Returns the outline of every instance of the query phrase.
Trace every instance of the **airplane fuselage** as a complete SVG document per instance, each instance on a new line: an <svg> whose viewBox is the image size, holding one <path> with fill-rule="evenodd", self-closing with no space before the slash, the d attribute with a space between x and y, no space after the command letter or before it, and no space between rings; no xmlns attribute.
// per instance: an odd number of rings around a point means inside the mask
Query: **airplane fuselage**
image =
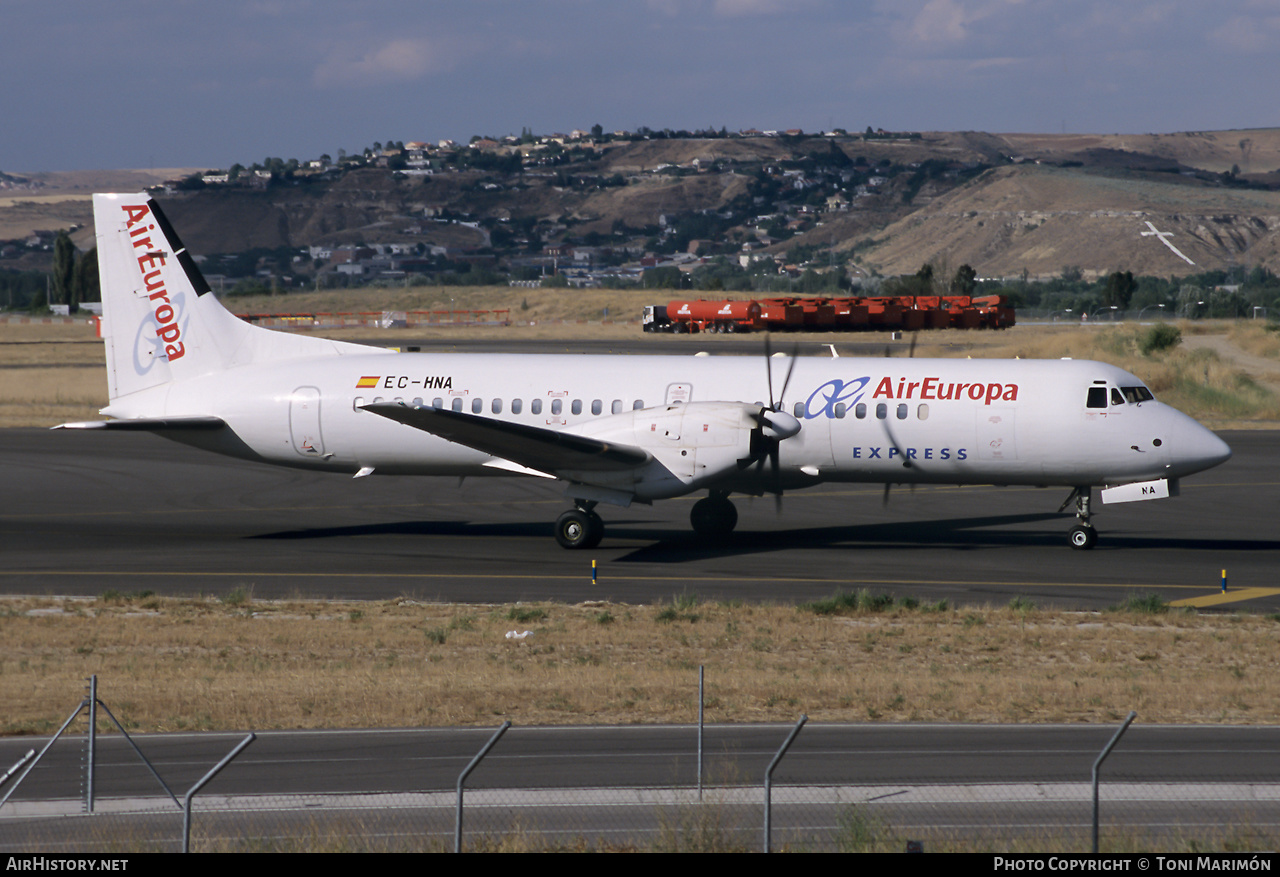
<svg viewBox="0 0 1280 877"><path fill-rule="evenodd" d="M1093 485L1180 477L1221 462L1227 446L1193 420L1156 400L1129 401L1143 382L1117 367L1090 361L799 358L782 407L802 424L798 434L781 443L779 465L787 487L830 481ZM213 415L224 420L235 437L176 432L173 437L224 452L286 465L349 473L368 467L381 474L442 475L510 474L492 467L493 456L361 410L362 405L381 401L450 409L491 419L591 435L608 434L610 421L639 418L639 431L669 407L707 401L767 404L769 391L761 359L745 357L380 353L299 359L222 372L117 399L106 413L128 419L134 407L151 415ZM711 425L687 417L667 444L697 454ZM754 493L749 472L726 481L725 487ZM788 361L774 357L775 386L780 386Z"/></svg>

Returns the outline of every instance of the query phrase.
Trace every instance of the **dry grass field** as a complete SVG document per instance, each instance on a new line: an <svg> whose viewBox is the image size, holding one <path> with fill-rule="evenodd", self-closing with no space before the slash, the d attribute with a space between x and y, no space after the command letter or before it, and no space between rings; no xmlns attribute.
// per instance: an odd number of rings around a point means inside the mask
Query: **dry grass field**
<svg viewBox="0 0 1280 877"><path fill-rule="evenodd" d="M190 600L106 592L97 599L15 598L0 601L0 698L6 704L0 734L48 734L81 697L85 678L97 673L102 697L129 728L152 730L473 725L690 722L696 719L697 667L706 666L708 722L792 721L802 712L820 721L1114 722L1136 709L1144 722L1280 723L1280 659L1274 647L1280 619L1243 615L1200 615L1136 597L1111 613L1044 612L1019 599L1004 607L960 607L906 603L863 593L804 607L707 603L689 595L653 606L533 604L509 606L424 604L405 599L385 602L259 602L243 587L226 594ZM532 631L522 643L506 639L510 630Z"/></svg>

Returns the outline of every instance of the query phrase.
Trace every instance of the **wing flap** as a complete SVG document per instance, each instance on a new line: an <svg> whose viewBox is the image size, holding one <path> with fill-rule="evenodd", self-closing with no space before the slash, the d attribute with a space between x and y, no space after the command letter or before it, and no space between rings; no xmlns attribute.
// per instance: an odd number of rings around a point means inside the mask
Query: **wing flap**
<svg viewBox="0 0 1280 877"><path fill-rule="evenodd" d="M623 471L643 466L652 460L652 456L643 449L559 431L430 407L414 407L394 402L379 402L361 406L367 411L542 473L562 471L582 472L595 471Z"/></svg>

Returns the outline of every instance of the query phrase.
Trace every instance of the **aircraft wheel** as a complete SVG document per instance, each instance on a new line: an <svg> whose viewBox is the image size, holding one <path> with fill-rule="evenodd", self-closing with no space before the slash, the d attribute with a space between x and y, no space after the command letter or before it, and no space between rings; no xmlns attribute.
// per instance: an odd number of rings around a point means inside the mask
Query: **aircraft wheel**
<svg viewBox="0 0 1280 877"><path fill-rule="evenodd" d="M697 502L692 508L690 518L693 529L699 535L712 538L726 536L733 531L738 519L736 508L728 499L712 497L707 497Z"/></svg>
<svg viewBox="0 0 1280 877"><path fill-rule="evenodd" d="M555 527L555 538L560 545L567 549L583 549L595 547L603 537L604 527L602 519L593 512L585 512L577 508L564 512L557 520Z"/></svg>
<svg viewBox="0 0 1280 877"><path fill-rule="evenodd" d="M603 521L599 515L593 511L587 513L588 515L590 530L590 534L587 541L582 547L587 548L593 548L598 546L604 535L604 525Z"/></svg>
<svg viewBox="0 0 1280 877"><path fill-rule="evenodd" d="M1083 550L1088 550L1093 548L1097 541L1097 532L1092 526L1084 525L1077 525L1070 530L1069 535L1070 543L1074 549Z"/></svg>

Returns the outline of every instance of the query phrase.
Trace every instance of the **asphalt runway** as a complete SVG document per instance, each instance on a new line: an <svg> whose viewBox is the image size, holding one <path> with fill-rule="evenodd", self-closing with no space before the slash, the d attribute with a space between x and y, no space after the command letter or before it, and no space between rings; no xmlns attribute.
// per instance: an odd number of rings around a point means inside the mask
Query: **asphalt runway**
<svg viewBox="0 0 1280 877"><path fill-rule="evenodd" d="M108 590L179 595L218 594L250 586L256 598L291 597L382 599L400 596L463 602L608 600L643 604L691 592L708 599L805 601L859 588L961 605L1002 604L1023 595L1046 607L1097 608L1118 604L1130 593L1149 593L1210 608L1280 611L1280 537L1274 529L1280 501L1280 463L1274 432L1224 433L1236 454L1226 465L1185 480L1179 499L1094 507L1100 545L1088 553L1066 545L1073 515L1056 513L1067 493L1063 489L943 487L896 488L884 507L879 485L828 485L786 495L780 516L771 499L736 498L741 520L731 539L711 543L694 536L687 521L693 497L624 509L602 508L607 535L591 552L565 552L552 540L552 521L569 505L557 488L538 479L353 478L270 467L219 457L145 434L3 429L0 433L0 593L96 596ZM1228 570L1229 592L1220 595L1222 569ZM599 562L597 584L591 580L591 560Z"/></svg>
<svg viewBox="0 0 1280 877"><path fill-rule="evenodd" d="M898 833L940 843L965 837L1000 850L1017 838L1030 850L1049 838L1085 849L1089 832L1089 780L1094 762L1115 731L1115 726L809 725L799 734L774 773L775 840L809 849L831 849L852 802ZM409 847L419 834L451 843L455 782L494 729L433 729L269 732L261 735L203 790L197 820L203 842L225 843L248 837L309 839L319 831L377 833ZM467 780L468 830L476 834L524 832L567 843L582 839L653 845L674 816L671 805L695 800L697 735L691 726L510 728ZM1140 837L1158 847L1181 848L1188 836L1205 841L1245 826L1265 847L1280 825L1274 781L1280 766L1280 741L1274 728L1135 725L1123 737L1102 768L1104 836ZM93 839L116 835L147 849L176 848L178 807L124 741L113 735L98 740L94 825L83 818L85 740L77 736L60 741L18 786L0 814L0 845L13 852L93 849ZM779 725L713 725L706 728L704 780L718 825L750 847L759 842L762 777L792 728ZM137 735L136 743L178 798L244 737L243 733ZM0 740L0 765L15 763L36 742L28 738Z"/></svg>
<svg viewBox="0 0 1280 877"><path fill-rule="evenodd" d="M1093 763L1121 724L1106 725L846 724L806 723L774 776L781 783L802 785L891 785L1088 783ZM462 770L498 729L494 727L277 731L265 732L210 787L210 794L289 795L453 790ZM697 728L689 725L512 727L469 780L468 788L634 788L648 786L696 786ZM1106 767L1113 781L1130 783L1275 784L1280 781L1280 728L1237 726L1144 725L1131 725ZM725 785L757 785L793 727L776 724L707 725L704 776ZM185 791L248 735L243 732L135 734L135 742L172 789ZM82 794L86 744L84 735L68 735L52 747L12 800L74 800ZM104 796L133 798L164 793L120 734L98 737L97 783ZM31 749L41 750L48 738L0 738L0 766L6 769Z"/></svg>

